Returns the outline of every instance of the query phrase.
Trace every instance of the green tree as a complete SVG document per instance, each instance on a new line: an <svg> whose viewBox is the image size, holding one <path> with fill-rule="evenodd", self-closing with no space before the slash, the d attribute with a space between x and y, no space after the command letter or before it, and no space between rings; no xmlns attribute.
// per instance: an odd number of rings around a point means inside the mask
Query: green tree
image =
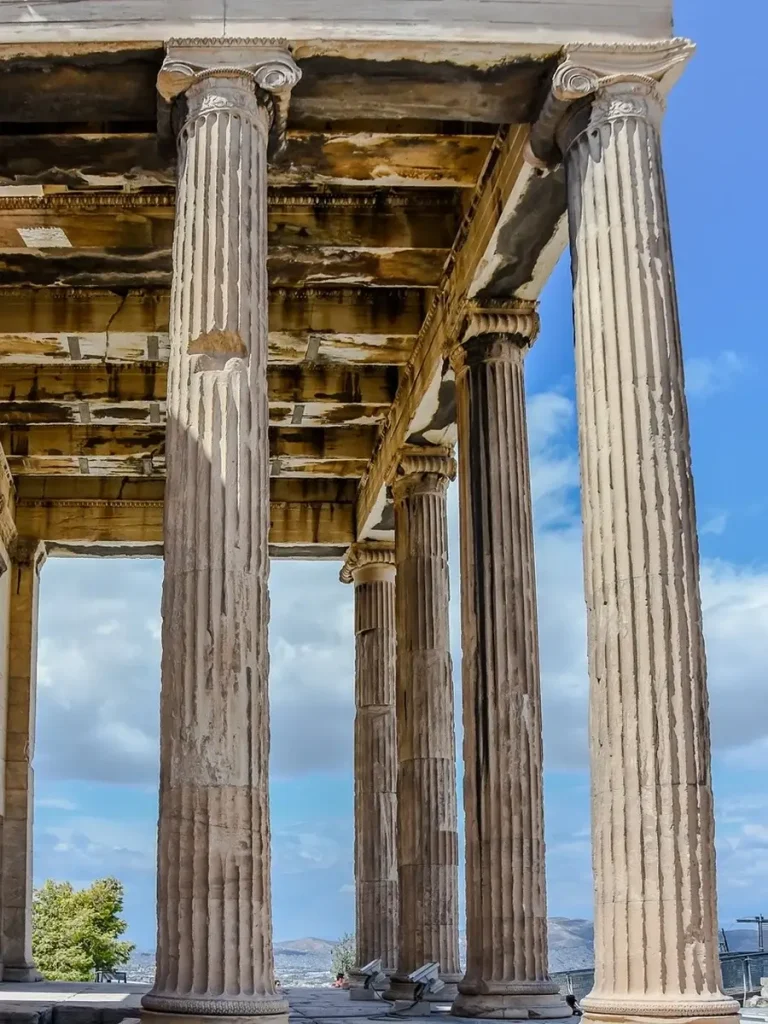
<svg viewBox="0 0 768 1024"><path fill-rule="evenodd" d="M347 976L355 965L356 953L355 936L351 934L345 934L334 947L332 953L332 973L335 978L340 972Z"/></svg>
<svg viewBox="0 0 768 1024"><path fill-rule="evenodd" d="M123 909L123 885L113 877L94 882L90 887L77 890L68 882L47 881L34 892L32 945L35 964L47 980L82 981L93 980L97 970L112 970L126 962L135 948L132 943L118 939L128 927L120 915Z"/></svg>

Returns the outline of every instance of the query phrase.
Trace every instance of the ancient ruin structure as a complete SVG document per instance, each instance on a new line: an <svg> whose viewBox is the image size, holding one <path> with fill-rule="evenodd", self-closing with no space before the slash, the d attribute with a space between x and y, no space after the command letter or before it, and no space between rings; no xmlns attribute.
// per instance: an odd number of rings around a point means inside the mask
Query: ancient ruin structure
<svg viewBox="0 0 768 1024"><path fill-rule="evenodd" d="M267 675L269 558L336 558L355 594L357 959L383 959L393 996L410 990L409 974L427 960L438 961L457 1014L492 1018L563 1017L569 1013L547 976L540 695L524 362L538 331L537 296L571 235L591 690L597 974L585 1011L591 1022L735 1018L736 1004L721 994L715 930L715 882L706 687L688 431L660 141L664 101L693 48L672 35L669 0L363 0L351 6L334 0L33 0L0 6L0 602L4 770L0 891L0 954L6 980L33 979L30 916L36 616L39 570L46 555L164 554L158 969L146 1017L258 1017L286 1021L288 1004L273 982L271 933ZM467 938L466 974L458 967L458 820L448 608L446 490L456 473L460 484Z"/></svg>

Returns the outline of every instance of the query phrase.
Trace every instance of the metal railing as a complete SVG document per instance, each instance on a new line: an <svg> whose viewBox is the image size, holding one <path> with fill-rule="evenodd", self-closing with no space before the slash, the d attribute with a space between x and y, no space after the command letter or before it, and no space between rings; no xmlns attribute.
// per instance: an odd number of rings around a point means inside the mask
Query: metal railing
<svg viewBox="0 0 768 1024"><path fill-rule="evenodd" d="M758 952L748 953L724 953L720 954L724 990L743 1004L749 996L760 993L760 979L768 976L768 953ZM550 977L560 985L562 995L573 994L579 1002L590 992L594 984L594 970L587 969L553 973Z"/></svg>
<svg viewBox="0 0 768 1024"><path fill-rule="evenodd" d="M98 983L110 983L114 982L123 983L127 983L127 972L123 970L102 970L100 969L95 971L95 981Z"/></svg>

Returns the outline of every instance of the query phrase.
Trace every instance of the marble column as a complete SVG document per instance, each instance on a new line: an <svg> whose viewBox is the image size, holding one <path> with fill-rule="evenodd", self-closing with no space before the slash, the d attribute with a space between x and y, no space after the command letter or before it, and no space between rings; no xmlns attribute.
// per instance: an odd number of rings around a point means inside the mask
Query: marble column
<svg viewBox="0 0 768 1024"><path fill-rule="evenodd" d="M459 1016L495 1018L559 1018L573 1014L548 976L540 683L531 494L525 404L524 357L537 332L539 322L532 303L468 314L463 338L450 355L456 375L461 531L462 658L464 747L464 797L466 845L467 967L452 1011Z"/></svg>
<svg viewBox="0 0 768 1024"><path fill-rule="evenodd" d="M34 964L32 952L32 877L34 777L32 764L34 755L38 623L39 573L45 558L45 551L38 541L18 540L12 549L8 633L8 685L5 736L5 806L2 836L2 942L3 980L19 982L42 981Z"/></svg>
<svg viewBox="0 0 768 1024"><path fill-rule="evenodd" d="M341 574L342 582L354 582L356 659L355 688L355 877L356 899L356 963L358 968L380 957L384 971L391 972L397 964L398 887L396 841L396 799L397 761L395 707L395 558L393 546L375 543L353 545Z"/></svg>
<svg viewBox="0 0 768 1024"><path fill-rule="evenodd" d="M565 96L583 95L560 124L557 139L566 164L574 289L577 379L589 649L596 975L593 992L583 1001L586 1017L593 1021L685 1018L734 1019L739 1007L722 993L717 937L714 831L706 673L699 589L699 562L682 353L659 133L663 102L655 79L637 74L600 76L591 69L565 64L556 74L555 89Z"/></svg>
<svg viewBox="0 0 768 1024"><path fill-rule="evenodd" d="M214 64L195 68L195 55L168 61L160 77L164 85L184 82L185 115L179 138L179 173L171 309L165 516L165 574L163 598L157 973L154 988L142 1001L147 1015L256 1016L286 1020L287 1002L275 987L272 947L268 781L269 736L267 631L269 611L268 583L269 471L267 375L267 149L273 104L264 87L272 81L272 56L260 59L258 48L236 47L236 54L200 54ZM277 70L299 76L287 54ZM250 62L232 67L227 58Z"/></svg>
<svg viewBox="0 0 768 1024"><path fill-rule="evenodd" d="M434 454L421 449L401 457L393 487L396 538L397 718L398 769L397 810L399 900L398 967L388 994L390 998L410 998L414 990L406 976L426 962L438 961L446 989L438 995L441 1002L453 1000L460 977L458 947L458 846L453 683L449 636L449 588L446 503L447 486L455 474L455 463L449 452L437 448Z"/></svg>

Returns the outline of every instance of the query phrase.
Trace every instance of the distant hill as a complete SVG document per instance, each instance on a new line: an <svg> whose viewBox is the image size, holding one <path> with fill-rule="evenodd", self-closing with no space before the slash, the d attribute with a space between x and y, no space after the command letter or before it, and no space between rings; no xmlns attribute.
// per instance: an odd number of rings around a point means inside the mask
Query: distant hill
<svg viewBox="0 0 768 1024"><path fill-rule="evenodd" d="M284 986L329 985L332 953L337 941L313 937L305 937L274 944L278 977ZM593 924L590 920L555 917L548 920L549 950L549 969L552 973L592 969L594 963L594 937ZM128 966L130 981L152 984L154 977L154 953L134 953ZM757 936L755 928L726 929L730 951L735 952L750 952L756 950ZM466 959L466 937L463 932L460 936L460 956L463 965Z"/></svg>
<svg viewBox="0 0 768 1024"><path fill-rule="evenodd" d="M593 968L594 961L593 922L583 919L549 918L549 968L552 972ZM311 937L306 937L287 941L275 943L275 953L297 961L309 956L316 962L323 957L329 963L336 941ZM465 962L466 946L466 936L462 933L460 937L460 954L462 962Z"/></svg>
<svg viewBox="0 0 768 1024"><path fill-rule="evenodd" d="M757 927L752 928L747 928L725 929L728 946L730 952L756 952L758 947L757 934Z"/></svg>
<svg viewBox="0 0 768 1024"><path fill-rule="evenodd" d="M275 943L274 948L276 952L302 955L307 954L326 955L330 955L337 944L336 941L329 940L313 937L302 938Z"/></svg>
<svg viewBox="0 0 768 1024"><path fill-rule="evenodd" d="M548 925L549 953L549 971L554 972L584 969L591 969L594 965L594 933L593 922L585 919L558 918L549 918Z"/></svg>

